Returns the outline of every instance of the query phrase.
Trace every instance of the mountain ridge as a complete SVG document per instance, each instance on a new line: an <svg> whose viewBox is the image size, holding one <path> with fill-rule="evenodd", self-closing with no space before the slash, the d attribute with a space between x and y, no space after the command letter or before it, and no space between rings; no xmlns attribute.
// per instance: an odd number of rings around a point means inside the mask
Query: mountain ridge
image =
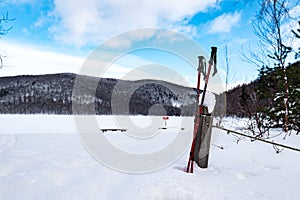
<svg viewBox="0 0 300 200"><path fill-rule="evenodd" d="M24 75L4 77L0 77L0 114L74 114L74 105L77 105L76 114L116 114L145 115L151 114L156 115L185 115L192 116L195 104L196 90L194 89L160 80L144 80L130 81L111 78L99 78L68 73L60 73L58 74L34 75ZM79 95L75 96L73 93L75 80L79 88ZM94 106L94 113L91 113L84 108L87 106ZM116 105L122 103L125 98L129 105ZM96 84L96 88L90 88L90 83Z"/></svg>

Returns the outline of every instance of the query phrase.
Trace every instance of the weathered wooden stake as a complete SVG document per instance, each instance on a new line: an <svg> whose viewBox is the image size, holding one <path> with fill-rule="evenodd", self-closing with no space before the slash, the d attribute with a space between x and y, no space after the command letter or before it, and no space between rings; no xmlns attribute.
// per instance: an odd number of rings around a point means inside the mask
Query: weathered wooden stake
<svg viewBox="0 0 300 200"><path fill-rule="evenodd" d="M207 107L203 107L203 112L201 116L198 117L200 117L200 121L198 129L196 135L195 141L194 160L198 165L201 168L206 168L208 167L208 163L210 146L212 127L213 117L208 112L208 111Z"/></svg>

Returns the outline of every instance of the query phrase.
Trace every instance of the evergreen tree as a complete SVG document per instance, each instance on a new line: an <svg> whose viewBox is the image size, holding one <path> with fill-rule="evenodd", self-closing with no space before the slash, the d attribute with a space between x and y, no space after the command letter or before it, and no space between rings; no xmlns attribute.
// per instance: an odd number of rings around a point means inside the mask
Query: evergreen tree
<svg viewBox="0 0 300 200"><path fill-rule="evenodd" d="M259 78L258 85L256 89L256 94L257 92L261 104L258 106L257 111L265 114L270 117L271 128L283 127L284 124L282 118L283 120L285 113L284 114L285 107L284 109L284 104L282 104L284 97L285 99L284 86L285 88L284 82L282 79L282 70L278 67L272 68L265 66L260 69L259 74Z"/></svg>
<svg viewBox="0 0 300 200"><path fill-rule="evenodd" d="M270 121L271 128L277 128L281 127L285 124L283 120L285 114L284 111L285 109L283 103L285 96L285 84L281 77L284 75L280 67L271 68L266 66L261 68L259 72L259 77L258 84L256 90L260 103L257 108L257 112L263 113L269 117ZM300 120L299 122L300 114L300 62L297 62L287 67L286 73L289 79L289 102L288 106L289 116L288 125L289 129L293 129L300 132Z"/></svg>
<svg viewBox="0 0 300 200"><path fill-rule="evenodd" d="M240 98L240 104L243 111L247 113L249 118L251 118L251 112L249 111L249 107L248 103L250 96L246 91L246 85L244 84L243 83L242 88L241 95L239 96Z"/></svg>
<svg viewBox="0 0 300 200"><path fill-rule="evenodd" d="M300 84L300 61L298 61L290 66L287 71L287 74L290 80L289 89L290 93L289 102L290 120L289 118L290 127L297 131L298 134L300 131Z"/></svg>
<svg viewBox="0 0 300 200"><path fill-rule="evenodd" d="M290 11L294 7L289 1L285 0L266 1L262 0L261 3L261 7L256 16L252 24L254 29L254 32L260 40L260 45L263 58L256 55L254 58L260 63L272 63L275 65L265 64L260 70L260 75L261 83L266 84L258 88L258 92L263 101L267 101L269 107L258 106L264 110L260 111L267 114L272 119L271 124L275 123L275 127L282 127L286 133L290 128L289 121L289 115L290 113L289 108L291 104L290 99L290 92L289 77L287 73L287 57L293 51L290 38L296 33L296 36L298 36L295 30L293 34L286 34L282 25L289 23L292 19L290 16ZM266 92L266 94L262 93Z"/></svg>

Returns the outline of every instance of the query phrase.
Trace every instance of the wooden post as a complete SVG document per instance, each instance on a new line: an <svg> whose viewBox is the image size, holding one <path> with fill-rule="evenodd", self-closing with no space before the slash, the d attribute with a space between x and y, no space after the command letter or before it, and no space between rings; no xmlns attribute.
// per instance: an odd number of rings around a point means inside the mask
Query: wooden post
<svg viewBox="0 0 300 200"><path fill-rule="evenodd" d="M213 117L208 112L208 111L207 107L203 107L203 113L198 117L200 117L200 121L198 129L196 135L195 141L194 160L198 165L201 168L207 168L208 166L209 153L210 147L211 136Z"/></svg>

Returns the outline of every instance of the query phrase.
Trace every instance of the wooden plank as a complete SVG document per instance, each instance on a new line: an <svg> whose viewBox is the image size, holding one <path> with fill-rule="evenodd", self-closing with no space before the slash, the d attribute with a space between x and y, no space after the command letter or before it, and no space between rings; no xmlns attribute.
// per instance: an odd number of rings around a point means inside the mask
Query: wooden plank
<svg viewBox="0 0 300 200"><path fill-rule="evenodd" d="M106 132L110 131L114 132L118 131L122 132L126 132L128 130L126 129L112 128L109 128L105 129L100 129L103 133Z"/></svg>

